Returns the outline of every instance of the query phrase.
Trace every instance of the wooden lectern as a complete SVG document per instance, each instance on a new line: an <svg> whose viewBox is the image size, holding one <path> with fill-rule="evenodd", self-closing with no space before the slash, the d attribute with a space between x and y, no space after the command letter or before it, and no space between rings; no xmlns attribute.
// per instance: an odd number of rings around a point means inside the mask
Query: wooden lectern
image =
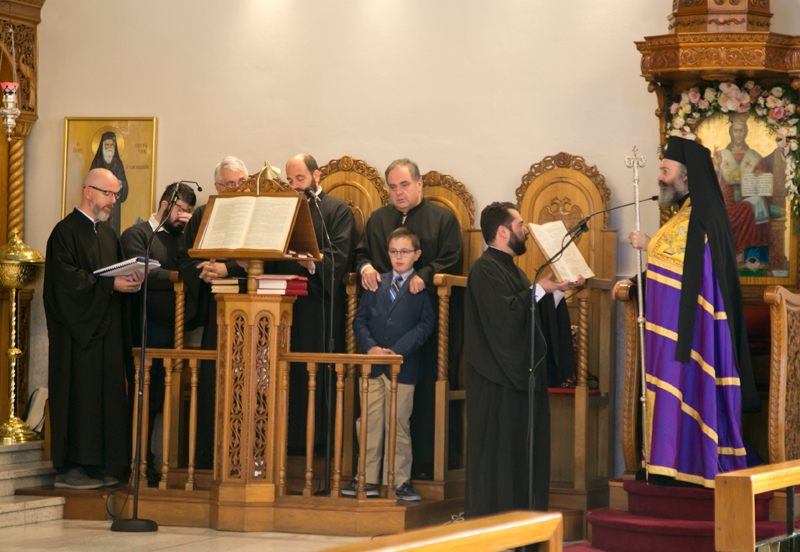
<svg viewBox="0 0 800 552"><path fill-rule="evenodd" d="M263 273L263 260L299 260L289 252L310 254L301 260L321 260L307 201L292 192L263 194L260 198L297 198L296 209L282 249L259 250L251 249L217 249L201 248L214 207L225 201L255 194L225 194L210 198L194 247L188 252L191 257L222 259L248 259L248 294L216 295L218 327L214 478L211 489L210 526L219 530L270 530L280 463L277 458L280 447L277 439L286 420L279 420L283 398L277 392L279 375L277 357L279 352L289 352L293 296L257 295L257 277Z"/></svg>

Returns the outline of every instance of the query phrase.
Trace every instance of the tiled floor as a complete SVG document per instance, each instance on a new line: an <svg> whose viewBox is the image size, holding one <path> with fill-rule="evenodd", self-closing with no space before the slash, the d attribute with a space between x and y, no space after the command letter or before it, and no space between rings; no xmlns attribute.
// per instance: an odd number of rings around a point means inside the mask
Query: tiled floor
<svg viewBox="0 0 800 552"><path fill-rule="evenodd" d="M4 552L20 551L25 552L55 551L66 552L145 552L168 550L172 552L215 552L219 551L264 552L312 552L361 541L367 539L355 537L336 537L316 535L281 533L243 533L223 532L210 529L161 526L157 532L135 534L113 533L109 530L111 522L61 520L0 529L0 549Z"/></svg>

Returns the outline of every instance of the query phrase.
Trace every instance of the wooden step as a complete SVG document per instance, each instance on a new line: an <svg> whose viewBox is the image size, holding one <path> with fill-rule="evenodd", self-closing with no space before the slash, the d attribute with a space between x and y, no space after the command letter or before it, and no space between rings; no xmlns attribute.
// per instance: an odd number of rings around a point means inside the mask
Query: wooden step
<svg viewBox="0 0 800 552"><path fill-rule="evenodd" d="M17 497L27 497L59 499L64 501L63 512L63 519L100 520L110 519L106 509L113 511L114 507L113 496L109 501L109 495L113 495L117 491L121 491L122 497L120 503L125 500L125 491L123 486L109 487L92 490L82 490L56 489L51 485L18 489L14 492Z"/></svg>

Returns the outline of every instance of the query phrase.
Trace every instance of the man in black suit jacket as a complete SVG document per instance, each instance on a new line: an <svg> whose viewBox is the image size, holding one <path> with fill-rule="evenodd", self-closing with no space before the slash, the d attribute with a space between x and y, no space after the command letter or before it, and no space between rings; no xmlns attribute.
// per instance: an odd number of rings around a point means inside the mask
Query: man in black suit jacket
<svg viewBox="0 0 800 552"><path fill-rule="evenodd" d="M361 348L368 354L397 354L404 357L398 379L397 400L395 481L399 482L397 496L398 500L419 501L420 497L410 485L412 457L412 443L410 433L410 419L414 404L414 389L424 368L422 348L433 330L435 320L428 294L410 292L416 274L413 266L421 254L419 237L406 227L401 227L390 233L387 244L393 271L382 274L377 292L365 290L353 323L354 332ZM366 462L366 480L374 497L377 493L377 484L383 455L383 484L387 484L388 434L391 378L388 365L373 365L369 381L368 405L362 405L362 417L366 411L368 422ZM342 490L346 496L355 494L355 483Z"/></svg>

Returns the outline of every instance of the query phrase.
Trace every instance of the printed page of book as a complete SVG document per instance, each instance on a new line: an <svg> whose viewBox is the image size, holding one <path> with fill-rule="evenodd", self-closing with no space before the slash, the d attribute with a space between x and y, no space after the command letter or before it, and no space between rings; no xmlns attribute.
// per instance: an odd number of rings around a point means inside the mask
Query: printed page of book
<svg viewBox="0 0 800 552"><path fill-rule="evenodd" d="M250 223L250 228L244 241L242 248L248 249L284 251L289 233L293 222L297 204L300 198L288 197L260 197L252 199L256 200L255 206Z"/></svg>
<svg viewBox="0 0 800 552"><path fill-rule="evenodd" d="M757 195L764 197L771 197L773 192L773 173L763 173L758 175L756 183L756 191Z"/></svg>
<svg viewBox="0 0 800 552"><path fill-rule="evenodd" d="M217 198L214 203L212 212L206 227L200 249L240 249L245 240L246 233L256 204L256 197L240 197L238 198Z"/></svg>
<svg viewBox="0 0 800 552"><path fill-rule="evenodd" d="M560 281L566 280L572 282L576 281L579 276L583 276L586 280L595 276L575 244L571 243L562 254L561 258L552 265L553 269ZM567 229L560 220L542 225L529 224L530 229L533 237L545 257L549 259L561 249Z"/></svg>
<svg viewBox="0 0 800 552"><path fill-rule="evenodd" d="M743 197L748 197L757 195L756 190L756 186L757 178L755 174L752 173L749 173L741 175L741 193Z"/></svg>

